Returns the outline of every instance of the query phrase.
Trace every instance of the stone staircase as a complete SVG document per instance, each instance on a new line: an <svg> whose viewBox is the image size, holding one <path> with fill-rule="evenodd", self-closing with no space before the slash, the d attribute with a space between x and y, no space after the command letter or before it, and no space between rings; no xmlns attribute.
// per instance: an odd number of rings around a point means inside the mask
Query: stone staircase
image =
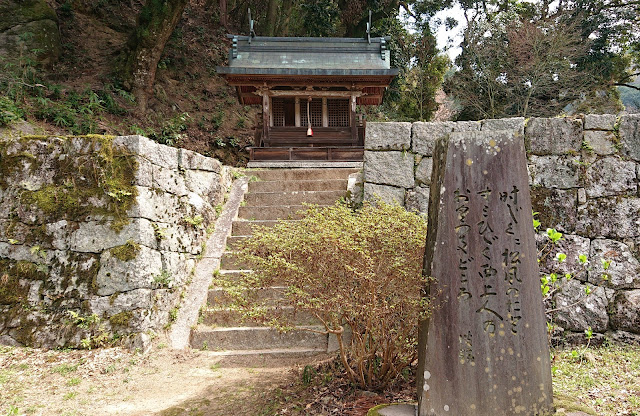
<svg viewBox="0 0 640 416"><path fill-rule="evenodd" d="M233 250L241 240L250 236L254 226L271 226L281 219L293 221L299 218L297 212L303 209L303 202L322 206L331 205L346 194L349 174L359 171L353 168L325 168L321 169L278 169L249 171L259 180L249 182L248 191L244 197L244 204L239 208L238 217L233 223L231 236L227 238L227 249L221 259L219 274L231 279L247 271L247 266L240 261ZM202 309L200 322L191 332L190 344L192 348L214 351L222 355L244 355L261 354L273 356L297 356L312 355L325 352L331 349L328 336L304 330L295 330L284 334L267 327L255 326L246 326L241 320L237 312L230 310L223 289L211 287L208 293L207 305ZM277 299L285 288L275 286L263 289L259 295L267 299ZM313 328L316 324L312 317L296 315L296 323L301 327Z"/></svg>

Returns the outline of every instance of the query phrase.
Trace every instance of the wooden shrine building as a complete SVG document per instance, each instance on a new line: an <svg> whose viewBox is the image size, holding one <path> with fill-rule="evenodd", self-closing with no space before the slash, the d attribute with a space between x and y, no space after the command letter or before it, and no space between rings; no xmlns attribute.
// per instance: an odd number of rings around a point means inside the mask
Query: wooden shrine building
<svg viewBox="0 0 640 416"><path fill-rule="evenodd" d="M262 105L262 122L256 132L255 146L250 149L252 160L319 160L362 161L364 149L365 123L362 116L357 114L357 105L381 105L384 91L399 70L390 68L390 53L387 47L388 37L364 39L354 38L325 38L267 37L228 35L232 40L228 67L217 67L218 72L224 76L229 84L236 87L239 101L244 105Z"/></svg>

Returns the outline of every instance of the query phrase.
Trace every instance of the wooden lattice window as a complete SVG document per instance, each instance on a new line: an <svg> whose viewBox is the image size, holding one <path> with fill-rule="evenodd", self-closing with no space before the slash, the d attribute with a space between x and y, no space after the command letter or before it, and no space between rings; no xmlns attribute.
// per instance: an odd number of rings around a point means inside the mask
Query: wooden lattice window
<svg viewBox="0 0 640 416"><path fill-rule="evenodd" d="M311 119L311 123L312 127L322 127L322 99L313 99L309 105L309 110ZM301 127L308 127L307 114L307 100L300 100L300 109Z"/></svg>
<svg viewBox="0 0 640 416"><path fill-rule="evenodd" d="M291 98L274 97L272 100L272 111L273 127L291 126L295 126L295 100Z"/></svg>
<svg viewBox="0 0 640 416"><path fill-rule="evenodd" d="M274 97L272 100L272 114L273 126L280 127L285 125L284 102L284 98L278 98Z"/></svg>
<svg viewBox="0 0 640 416"><path fill-rule="evenodd" d="M327 99L328 117L328 127L349 127L349 100L343 99Z"/></svg>

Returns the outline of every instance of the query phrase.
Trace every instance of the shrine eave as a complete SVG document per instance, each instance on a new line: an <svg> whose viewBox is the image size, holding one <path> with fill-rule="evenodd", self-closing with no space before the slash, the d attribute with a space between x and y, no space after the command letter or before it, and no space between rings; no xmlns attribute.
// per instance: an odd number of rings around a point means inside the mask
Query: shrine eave
<svg viewBox="0 0 640 416"><path fill-rule="evenodd" d="M227 75L245 75L254 76L258 75L271 76L305 76L328 77L393 77L399 74L399 69L395 68L387 69L309 69L287 68L253 68L231 67L216 67L216 71L220 74Z"/></svg>

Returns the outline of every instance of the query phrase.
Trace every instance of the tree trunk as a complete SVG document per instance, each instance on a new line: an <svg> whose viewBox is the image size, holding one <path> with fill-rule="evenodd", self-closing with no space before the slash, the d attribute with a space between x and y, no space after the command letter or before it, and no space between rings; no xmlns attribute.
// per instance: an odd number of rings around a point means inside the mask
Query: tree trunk
<svg viewBox="0 0 640 416"><path fill-rule="evenodd" d="M293 4L293 0L282 0L282 6L280 15L283 16L281 21L277 32L278 36L288 36L289 32L290 24L290 19L292 12Z"/></svg>
<svg viewBox="0 0 640 416"><path fill-rule="evenodd" d="M345 37L366 37L366 29L369 18L367 5L362 8L362 13L358 21L346 22L342 18L342 23L345 28ZM372 25L375 26L378 21L398 11L401 5L399 0L384 1L384 6L381 8L372 10ZM342 15L345 12L349 4L349 1L338 3Z"/></svg>
<svg viewBox="0 0 640 416"><path fill-rule="evenodd" d="M266 36L274 36L275 32L279 0L269 0L267 14L266 18L265 33Z"/></svg>
<svg viewBox="0 0 640 416"><path fill-rule="evenodd" d="M219 0L219 6L220 8L219 13L220 19L220 23L226 30L228 26L227 11L227 0Z"/></svg>
<svg viewBox="0 0 640 416"><path fill-rule="evenodd" d="M125 59L120 71L123 86L134 94L138 103L138 107L141 112L146 111L148 99L152 94L157 66L167 42L179 20L189 0L148 0L138 16L138 25L135 31L130 37L123 55Z"/></svg>

